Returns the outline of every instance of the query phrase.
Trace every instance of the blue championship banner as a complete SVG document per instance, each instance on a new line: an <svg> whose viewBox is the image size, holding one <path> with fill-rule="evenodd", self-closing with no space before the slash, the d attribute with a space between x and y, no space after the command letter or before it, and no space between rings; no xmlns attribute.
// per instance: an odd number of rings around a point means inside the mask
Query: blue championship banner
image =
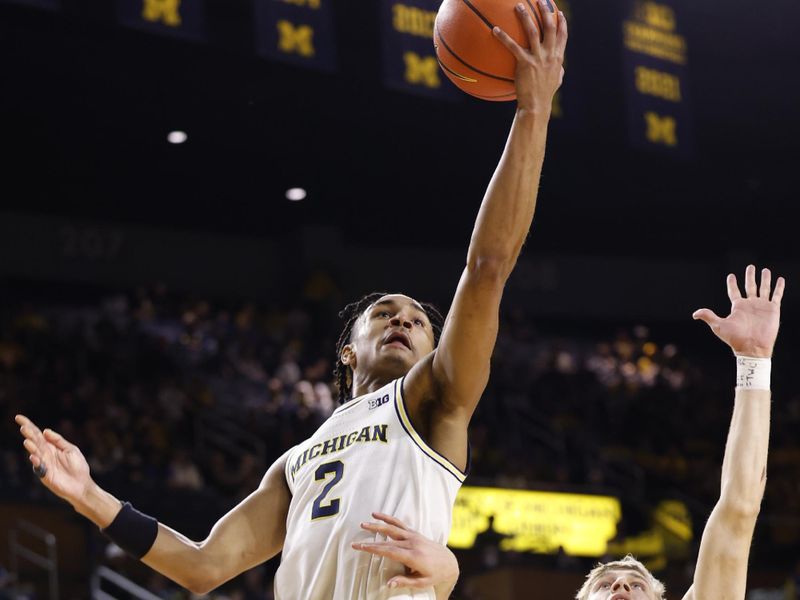
<svg viewBox="0 0 800 600"><path fill-rule="evenodd" d="M685 36L681 34L675 9L663 0L632 0L630 11L623 23L624 66L628 114L628 127L631 144L636 147L660 150L677 156L688 157L691 153L690 109L687 93L687 45Z"/></svg>
<svg viewBox="0 0 800 600"><path fill-rule="evenodd" d="M128 27L179 38L201 41L206 40L206 20L204 0L117 0L117 17L120 23Z"/></svg>
<svg viewBox="0 0 800 600"><path fill-rule="evenodd" d="M58 10L60 7L60 0L0 0L5 3L17 4L30 6L52 10Z"/></svg>
<svg viewBox="0 0 800 600"><path fill-rule="evenodd" d="M327 71L334 71L337 65L334 27L332 15L332 0L255 0L255 17L257 53L264 57L301 66Z"/></svg>
<svg viewBox="0 0 800 600"><path fill-rule="evenodd" d="M461 99L462 94L447 78L440 70L433 45L433 25L441 0L381 0L381 27L383 58L384 82L387 87L416 94L449 99Z"/></svg>

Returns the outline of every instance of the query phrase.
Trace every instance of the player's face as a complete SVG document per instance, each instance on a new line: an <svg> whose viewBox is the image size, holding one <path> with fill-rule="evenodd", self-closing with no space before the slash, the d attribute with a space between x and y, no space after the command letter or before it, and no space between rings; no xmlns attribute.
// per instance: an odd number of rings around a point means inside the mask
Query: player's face
<svg viewBox="0 0 800 600"><path fill-rule="evenodd" d="M381 298L369 307L362 316L356 330L356 334L351 342L357 358L356 369L378 370L390 377L398 377L407 373L413 365L434 349L434 336L430 321L423 308L413 299L400 294L391 294Z"/></svg>
<svg viewBox="0 0 800 600"><path fill-rule="evenodd" d="M613 570L605 573L594 581L590 589L589 600L655 600L655 594L647 580L638 572L634 570Z"/></svg>

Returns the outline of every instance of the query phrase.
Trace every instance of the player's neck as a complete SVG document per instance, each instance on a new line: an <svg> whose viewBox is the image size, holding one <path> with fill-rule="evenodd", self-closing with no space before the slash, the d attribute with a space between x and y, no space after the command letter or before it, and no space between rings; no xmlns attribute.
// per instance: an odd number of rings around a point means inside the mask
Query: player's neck
<svg viewBox="0 0 800 600"><path fill-rule="evenodd" d="M396 379L396 376L385 374L381 375L375 374L369 374L371 375L357 376L353 382L352 395L353 398L357 398L366 394L372 393L380 389L395 379Z"/></svg>

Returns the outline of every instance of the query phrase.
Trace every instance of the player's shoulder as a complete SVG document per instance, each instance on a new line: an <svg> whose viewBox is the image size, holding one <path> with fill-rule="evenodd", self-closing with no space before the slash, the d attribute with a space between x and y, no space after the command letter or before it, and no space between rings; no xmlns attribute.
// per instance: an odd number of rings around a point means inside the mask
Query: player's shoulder
<svg viewBox="0 0 800 600"><path fill-rule="evenodd" d="M261 481L257 491L262 491L278 485L286 485L285 475L289 457L295 447L295 445L285 451L268 469Z"/></svg>

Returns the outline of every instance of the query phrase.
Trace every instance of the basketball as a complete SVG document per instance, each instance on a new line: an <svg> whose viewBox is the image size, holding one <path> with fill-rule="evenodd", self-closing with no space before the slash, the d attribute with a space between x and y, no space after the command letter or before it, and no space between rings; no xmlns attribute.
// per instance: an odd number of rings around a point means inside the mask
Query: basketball
<svg viewBox="0 0 800 600"><path fill-rule="evenodd" d="M520 0L444 0L435 19L433 40L438 61L443 71L452 82L463 91L480 99L492 101L510 101L516 98L514 81L516 61L514 57L492 33L493 27L498 26L523 47L529 47L526 35L515 7ZM558 20L558 10L553 0L546 0L547 8L543 10L536 0L525 0L526 7L533 17L537 30L542 33L544 16Z"/></svg>

